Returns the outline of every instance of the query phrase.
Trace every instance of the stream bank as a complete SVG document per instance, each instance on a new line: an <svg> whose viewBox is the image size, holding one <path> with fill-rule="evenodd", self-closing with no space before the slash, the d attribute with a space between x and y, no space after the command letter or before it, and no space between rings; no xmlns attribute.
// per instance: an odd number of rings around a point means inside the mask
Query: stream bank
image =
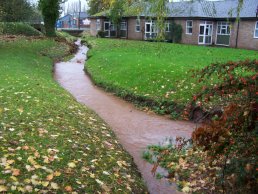
<svg viewBox="0 0 258 194"><path fill-rule="evenodd" d="M123 146L131 155L134 159L134 161L142 175L151 194L163 194L180 193L176 191L176 186L168 183L166 179L157 180L151 173L152 165L142 159L142 154L148 145L157 144L166 141L167 138L171 138L179 136L186 137L190 137L195 126L193 123L184 121L174 121L164 117L144 112L137 109L131 104L109 93L107 93L93 84L89 77L85 74L84 69L88 48L82 45L81 46L78 40L79 49L74 58L67 62L62 62L55 64L55 68L54 75L59 84L73 95L77 101L85 105L97 113L114 131L119 141Z"/></svg>

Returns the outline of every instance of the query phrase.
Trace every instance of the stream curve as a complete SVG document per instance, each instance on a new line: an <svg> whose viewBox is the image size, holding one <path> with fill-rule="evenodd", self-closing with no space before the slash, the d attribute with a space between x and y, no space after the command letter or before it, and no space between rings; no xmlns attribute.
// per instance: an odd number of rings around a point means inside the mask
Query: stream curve
<svg viewBox="0 0 258 194"><path fill-rule="evenodd" d="M121 99L95 86L90 79L84 72L84 66L86 59L86 54L88 50L87 46L80 45L80 40L75 43L79 45L79 49L74 58L67 62L56 63L54 70L54 77L60 85L73 95L77 101L85 105L97 113L112 129L115 133L119 141L134 159L134 161L142 175L150 193L153 194L176 194L180 192L176 191L176 186L169 184L167 180L165 179L158 180L152 175L151 170L153 166L142 159L142 154L148 145L163 143L167 138L179 136L186 137L190 137L195 126L192 122L177 121L173 121L167 118L153 114L146 113L135 108L132 104Z"/></svg>

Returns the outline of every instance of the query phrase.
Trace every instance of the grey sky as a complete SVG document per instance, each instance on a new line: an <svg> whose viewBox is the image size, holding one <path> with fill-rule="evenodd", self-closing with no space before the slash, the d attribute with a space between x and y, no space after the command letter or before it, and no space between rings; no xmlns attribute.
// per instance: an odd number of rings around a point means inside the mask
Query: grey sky
<svg viewBox="0 0 258 194"><path fill-rule="evenodd" d="M87 5L87 4L86 0L81 0L81 2L82 6ZM73 2L77 2L80 0L68 0L67 3L68 3L71 2L69 3ZM39 2L38 1L38 0L28 0L33 3Z"/></svg>

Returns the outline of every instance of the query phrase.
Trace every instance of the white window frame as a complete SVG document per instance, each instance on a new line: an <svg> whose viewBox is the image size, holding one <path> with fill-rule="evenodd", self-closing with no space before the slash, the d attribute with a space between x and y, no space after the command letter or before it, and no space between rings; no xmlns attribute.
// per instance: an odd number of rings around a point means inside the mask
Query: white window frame
<svg viewBox="0 0 258 194"><path fill-rule="evenodd" d="M200 45L212 45L213 37L213 22L209 21L203 21L205 22L201 22L199 26L199 30L198 43ZM206 38L207 37L211 37L211 41L212 42L208 43L205 42ZM204 27L204 34L200 34L200 30L201 26ZM203 38L203 42L200 42L200 36L204 37ZM208 28L210 34L206 35L206 32Z"/></svg>
<svg viewBox="0 0 258 194"><path fill-rule="evenodd" d="M258 39L258 36L256 36L256 30L258 33L258 21L255 22L254 34L254 38Z"/></svg>
<svg viewBox="0 0 258 194"><path fill-rule="evenodd" d="M120 30L124 30L127 31L127 22L123 21L120 23Z"/></svg>
<svg viewBox="0 0 258 194"><path fill-rule="evenodd" d="M186 23L186 34L188 35L192 35L193 33L193 20L187 20ZM192 29L192 33L189 33L188 30L189 29L191 28ZM190 27L188 24L188 22L191 22L192 24Z"/></svg>
<svg viewBox="0 0 258 194"><path fill-rule="evenodd" d="M97 19L96 24L96 30L99 31L101 30L101 24L100 19Z"/></svg>
<svg viewBox="0 0 258 194"><path fill-rule="evenodd" d="M217 35L231 35L231 31L230 22L226 22L220 21L222 22L217 22ZM226 30L226 33L221 32L224 30ZM220 26L220 30L219 28ZM228 31L229 29L229 33Z"/></svg>
<svg viewBox="0 0 258 194"><path fill-rule="evenodd" d="M104 32L108 34L104 37L110 37L110 22L108 21L104 21ZM108 28L105 27L108 25Z"/></svg>
<svg viewBox="0 0 258 194"><path fill-rule="evenodd" d="M114 25L111 21L110 23L110 31L116 31L116 25Z"/></svg>
<svg viewBox="0 0 258 194"><path fill-rule="evenodd" d="M165 26L165 32L170 32L170 22L168 21L166 21Z"/></svg>
<svg viewBox="0 0 258 194"><path fill-rule="evenodd" d="M135 32L141 32L141 19L139 18L136 19ZM137 28L138 26L139 30Z"/></svg>
<svg viewBox="0 0 258 194"><path fill-rule="evenodd" d="M149 34L149 38L150 37L152 38L157 36L158 30L157 25L156 27L156 22L152 20L150 21L145 21L145 40L149 39L147 38L147 34ZM151 26L150 27L150 31L147 31L147 25Z"/></svg>

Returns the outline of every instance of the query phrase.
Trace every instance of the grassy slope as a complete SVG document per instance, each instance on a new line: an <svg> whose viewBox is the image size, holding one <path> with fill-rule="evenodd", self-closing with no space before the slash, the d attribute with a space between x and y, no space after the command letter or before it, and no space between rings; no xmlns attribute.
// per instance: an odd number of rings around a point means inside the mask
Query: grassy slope
<svg viewBox="0 0 258 194"><path fill-rule="evenodd" d="M172 101L178 104L184 104L189 101L192 97L201 87L191 76L189 70L202 68L214 62L225 62L229 60L242 60L248 58L253 59L258 57L257 51L252 51L227 48L216 48L176 44L156 43L137 41L132 41L105 39L98 39L90 38L88 42L93 46L89 53L90 58L87 63L87 70L91 75L96 83L109 89L115 91L118 95L123 96L128 95L146 97L159 102L166 101Z"/></svg>
<svg viewBox="0 0 258 194"><path fill-rule="evenodd" d="M111 131L95 114L79 104L52 79L52 59L42 56L39 52L54 53L53 57L59 57L67 51L67 47L50 40L33 40L29 41L22 39L14 42L4 42L0 40L0 192L7 190L12 191L35 192L44 191L50 193L57 192L61 193L73 191L80 193L94 193L106 191L131 193L131 189L138 193L142 193L145 188L140 177L132 163L132 159L122 148L115 139L114 135Z"/></svg>

